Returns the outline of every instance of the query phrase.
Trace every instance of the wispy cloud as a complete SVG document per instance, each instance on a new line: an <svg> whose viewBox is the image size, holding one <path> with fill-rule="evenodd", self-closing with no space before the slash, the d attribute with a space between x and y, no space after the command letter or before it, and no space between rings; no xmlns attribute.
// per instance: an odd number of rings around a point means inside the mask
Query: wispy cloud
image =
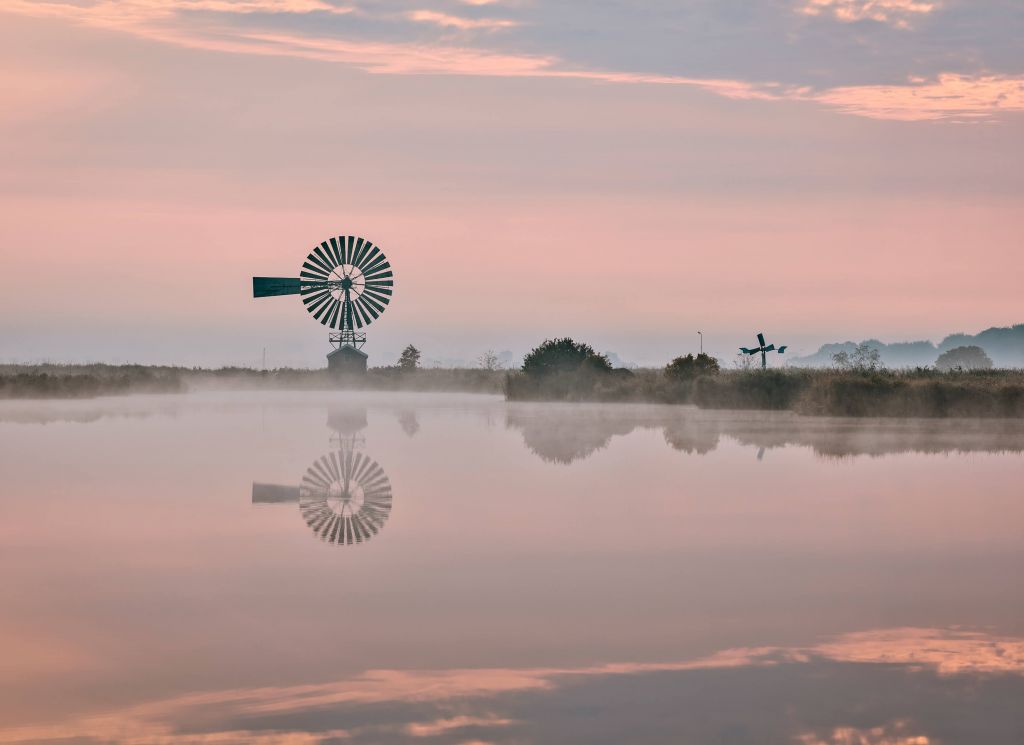
<svg viewBox="0 0 1024 745"><path fill-rule="evenodd" d="M493 701L505 694L527 692L545 693L557 690L568 680L599 677L808 664L822 659L840 663L898 665L948 676L983 673L1024 674L1024 640L957 630L897 628L847 634L824 643L803 647L736 648L695 660L664 663L620 663L577 668L508 668L411 671L373 670L346 680L319 684L210 691L150 702L63 724L0 729L0 743L32 742L49 739L88 739L120 745L197 745L213 743L220 745L304 745L356 736L356 730L302 731L260 731L238 728L238 723L275 715L292 715L343 706L397 703L432 704L440 714L455 700L464 705L468 700ZM900 721L878 728L859 730L843 727L821 735L809 733L797 741L811 745L926 745L928 740L909 734ZM468 714L462 712L395 723L401 733L423 738L475 728L508 728L516 721L494 713ZM417 718L432 709L416 706ZM216 729L218 722L232 722L231 728Z"/></svg>
<svg viewBox="0 0 1024 745"><path fill-rule="evenodd" d="M928 14L937 9L939 3L920 0L804 0L803 4L797 7L797 12L811 16L828 15L844 22L852 22L869 20L887 24L900 28L908 28L913 17Z"/></svg>
<svg viewBox="0 0 1024 745"><path fill-rule="evenodd" d="M870 728L848 726L836 727L826 734L806 733L797 736L796 741L798 745L931 745L935 741L925 735L913 734L908 721L898 721Z"/></svg>
<svg viewBox="0 0 1024 745"><path fill-rule="evenodd" d="M814 94L813 99L846 113L873 118L911 121L950 119L985 119L998 112L1024 112L1024 77L980 76L976 77L947 73L932 81L915 80L905 85L870 85L839 87Z"/></svg>
<svg viewBox="0 0 1024 745"><path fill-rule="evenodd" d="M229 53L301 58L343 64L375 74L408 75L458 75L579 79L605 83L680 86L695 88L730 99L769 101L810 101L845 114L878 119L908 121L947 120L984 120L1000 113L1024 111L1024 76L969 75L947 72L930 79L913 79L902 85L850 85L830 88L726 78L708 78L577 66L556 55L529 54L456 44L442 38L431 41L371 40L283 31L271 24L232 24L232 17L241 14L327 14L344 16L354 11L351 6L319 0L134 0L77 4L66 2L38 3L25 0L0 0L0 11L64 19L81 25L121 31L156 41L192 48ZM799 11L810 14L830 13L843 20L868 18L898 25L906 15L931 12L937 5L919 0L808 0ZM517 20L469 18L422 8L399 17L407 22L463 31L509 29L518 25ZM204 11L205 17L193 18L195 11ZM480 5L482 0L463 0Z"/></svg>
<svg viewBox="0 0 1024 745"><path fill-rule="evenodd" d="M510 28L520 25L517 21L505 19L481 18L467 18L430 10L415 10L407 13L407 17L414 22L427 23L446 28L454 28L460 30L494 30Z"/></svg>

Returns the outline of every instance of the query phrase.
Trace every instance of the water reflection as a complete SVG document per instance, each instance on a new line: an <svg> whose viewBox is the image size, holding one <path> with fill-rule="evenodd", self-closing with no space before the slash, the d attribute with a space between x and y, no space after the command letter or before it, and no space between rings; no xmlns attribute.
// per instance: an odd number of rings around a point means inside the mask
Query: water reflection
<svg viewBox="0 0 1024 745"><path fill-rule="evenodd" d="M62 725L0 730L0 743L65 739L119 745L156 742L241 744L300 743L653 743L679 742L757 745L945 745L979 743L1017 745L1024 727L1019 701L1024 694L1024 640L953 629L897 628L845 634L811 646L734 648L691 660L566 667L405 670L372 670L341 680L311 684L203 691L155 701Z"/></svg>
<svg viewBox="0 0 1024 745"><path fill-rule="evenodd" d="M688 454L705 455L716 450L724 438L756 450L756 459L761 461L769 450L791 446L811 448L816 455L827 457L878 456L906 452L934 453L967 452L1024 452L1024 423L1019 420L859 419L796 416L787 412L706 411L685 407L664 406L527 404L509 406L505 426L521 432L526 448L547 462L567 464L587 458L609 445L614 437L622 437L642 429L660 429L668 446Z"/></svg>
<svg viewBox="0 0 1024 745"><path fill-rule="evenodd" d="M308 526L325 542L342 545L361 543L377 534L388 518L392 504L391 488L387 477L377 463L363 454L347 448L324 455L308 469L299 488L299 509Z"/></svg>
<svg viewBox="0 0 1024 745"><path fill-rule="evenodd" d="M328 408L326 425L332 430L331 441L336 449L320 457L307 470L298 487L253 482L252 489L252 503L274 503L297 502L302 516L309 528L323 541L337 545L349 545L363 543L378 534L388 519L392 506L391 482L378 463L359 450L366 442L361 432L367 427L367 410L365 406L344 405Z"/></svg>

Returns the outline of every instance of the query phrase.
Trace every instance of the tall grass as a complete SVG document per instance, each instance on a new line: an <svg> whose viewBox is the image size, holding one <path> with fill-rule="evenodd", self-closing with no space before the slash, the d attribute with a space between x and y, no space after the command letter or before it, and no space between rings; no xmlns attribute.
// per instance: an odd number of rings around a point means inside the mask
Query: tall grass
<svg viewBox="0 0 1024 745"><path fill-rule="evenodd" d="M176 393L189 390L250 389L326 390L344 388L375 390L452 391L495 394L503 391L509 400L688 403L709 409L786 410L808 415L856 417L1024 417L1024 370L992 370L944 373L931 369L869 371L805 369L732 371L680 381L667 378L661 369L561 372L540 376L497 370L371 368L365 377L347 380L331 377L326 370L285 369L262 371L245 368L210 369L129 365L50 365L0 365L0 398L75 398L134 393Z"/></svg>
<svg viewBox="0 0 1024 745"><path fill-rule="evenodd" d="M267 371L233 367L211 369L158 366L90 364L86 365L42 364L38 365L0 365L0 398L86 398L98 396L143 393L178 393L190 390L243 389L331 390L342 388L377 390L453 391L498 394L502 391L504 371L477 369L428 369L406 370L396 367L371 368L363 378L340 379L329 374L326 369L309 370L284 368Z"/></svg>
<svg viewBox="0 0 1024 745"><path fill-rule="evenodd" d="M510 373L504 387L509 400L639 401L694 404L706 409L787 410L801 414L858 417L1024 417L1024 370L996 370L944 373L924 368L901 371L847 371L803 369L732 371L687 381L671 381L656 370L638 371L628 376L595 380L592 376L576 381L562 377L556 379L532 378L521 373Z"/></svg>

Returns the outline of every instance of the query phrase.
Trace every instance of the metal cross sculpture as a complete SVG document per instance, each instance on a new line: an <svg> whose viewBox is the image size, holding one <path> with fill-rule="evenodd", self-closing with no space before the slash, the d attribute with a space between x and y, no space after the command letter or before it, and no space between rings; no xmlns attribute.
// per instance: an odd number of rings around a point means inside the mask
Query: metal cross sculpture
<svg viewBox="0 0 1024 745"><path fill-rule="evenodd" d="M780 354L784 353L788 345L783 345L777 348L772 344L766 345L763 333L759 332L757 335L759 346L755 348L751 349L744 347L740 347L740 353L748 355L761 354L762 370L766 369L766 353L772 351L776 351Z"/></svg>

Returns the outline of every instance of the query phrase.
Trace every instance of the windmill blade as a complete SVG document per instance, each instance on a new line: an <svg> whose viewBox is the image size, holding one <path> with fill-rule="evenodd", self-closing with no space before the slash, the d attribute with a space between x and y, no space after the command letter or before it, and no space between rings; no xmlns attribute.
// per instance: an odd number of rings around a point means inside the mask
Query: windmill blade
<svg viewBox="0 0 1024 745"><path fill-rule="evenodd" d="M338 323L339 314L343 311L344 303L336 303L325 321L325 325L326 325L332 328L339 328Z"/></svg>
<svg viewBox="0 0 1024 745"><path fill-rule="evenodd" d="M323 305L328 303L334 299L331 293L324 291L319 293L303 297L303 302L310 313L315 315L322 307Z"/></svg>
<svg viewBox="0 0 1024 745"><path fill-rule="evenodd" d="M303 267L308 269L313 272L319 272L325 277L330 274L333 267L331 262L326 260L316 252L320 249L316 249L308 255L303 265Z"/></svg>
<svg viewBox="0 0 1024 745"><path fill-rule="evenodd" d="M785 352L785 351L788 347L787 345L783 345L779 347L778 346L777 352L781 354Z"/></svg>
<svg viewBox="0 0 1024 745"><path fill-rule="evenodd" d="M379 253L372 261L366 261L360 268L364 275L369 276L375 276L391 269L390 265L383 253Z"/></svg>
<svg viewBox="0 0 1024 745"><path fill-rule="evenodd" d="M304 263L299 275L303 281L318 282L322 282L327 281L330 274L318 266L315 266L308 261Z"/></svg>
<svg viewBox="0 0 1024 745"><path fill-rule="evenodd" d="M278 296L299 294L301 290L301 283L299 279L291 278L269 277L253 277L253 298L273 296Z"/></svg>
<svg viewBox="0 0 1024 745"><path fill-rule="evenodd" d="M344 262L341 255L341 251L339 249L339 239L336 237L332 237L329 241L323 244L328 250L332 259L338 265L343 264Z"/></svg>
<svg viewBox="0 0 1024 745"><path fill-rule="evenodd" d="M357 236L355 250L351 263L358 268L363 262L366 255L372 246L372 243L360 237Z"/></svg>
<svg viewBox="0 0 1024 745"><path fill-rule="evenodd" d="M393 292L393 290L389 283L383 282L368 281L364 287L364 292L371 293L378 297L378 300L386 303L390 298Z"/></svg>
<svg viewBox="0 0 1024 745"><path fill-rule="evenodd" d="M368 242L367 244L370 248L362 258L357 267L364 273L384 259L384 255L379 248Z"/></svg>
<svg viewBox="0 0 1024 745"><path fill-rule="evenodd" d="M764 347L765 345L765 339L763 333L758 332L757 336L760 347Z"/></svg>
<svg viewBox="0 0 1024 745"><path fill-rule="evenodd" d="M324 325L330 326L329 320L330 314L334 313L341 302L331 296L330 300L318 311L313 313L314 317Z"/></svg>
<svg viewBox="0 0 1024 745"><path fill-rule="evenodd" d="M358 297L358 302L363 305L366 311L371 314L375 320L384 311L384 304L382 304L375 299L368 293L365 292Z"/></svg>
<svg viewBox="0 0 1024 745"><path fill-rule="evenodd" d="M770 344L770 345L764 347L762 350L766 352L773 351L775 348L774 344Z"/></svg>

